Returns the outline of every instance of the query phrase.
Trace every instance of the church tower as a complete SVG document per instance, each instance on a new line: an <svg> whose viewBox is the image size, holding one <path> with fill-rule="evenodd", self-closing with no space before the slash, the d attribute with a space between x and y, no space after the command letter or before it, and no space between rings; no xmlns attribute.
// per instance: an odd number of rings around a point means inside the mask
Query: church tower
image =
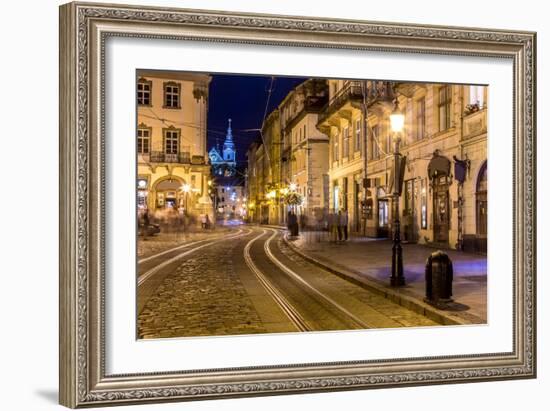
<svg viewBox="0 0 550 411"><path fill-rule="evenodd" d="M228 126L226 136L223 147L223 158L224 162L229 163L233 163L235 166L235 154L236 156L235 145L233 139L231 125L231 118L228 121Z"/></svg>
<svg viewBox="0 0 550 411"><path fill-rule="evenodd" d="M214 176L234 176L236 173L236 151L231 128L231 118L228 121L228 126L225 140L223 146L221 153L217 144L209 152L210 163L212 164L212 172Z"/></svg>

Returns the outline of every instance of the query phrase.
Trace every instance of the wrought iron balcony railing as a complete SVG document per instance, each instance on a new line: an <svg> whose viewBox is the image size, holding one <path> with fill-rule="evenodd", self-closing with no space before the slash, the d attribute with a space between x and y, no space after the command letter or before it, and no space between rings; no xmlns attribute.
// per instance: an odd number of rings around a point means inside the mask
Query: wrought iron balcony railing
<svg viewBox="0 0 550 411"><path fill-rule="evenodd" d="M319 117L319 123L323 122L345 105L349 101L361 104L364 100L368 106L380 101L389 101L394 100L393 83L389 81L375 81L371 80L359 81L356 80L352 81L348 81L343 88L338 91L325 105L321 110Z"/></svg>
<svg viewBox="0 0 550 411"><path fill-rule="evenodd" d="M176 163L191 164L191 157L189 152L171 153L167 153L156 151L152 151L149 156L150 162L157 163Z"/></svg>

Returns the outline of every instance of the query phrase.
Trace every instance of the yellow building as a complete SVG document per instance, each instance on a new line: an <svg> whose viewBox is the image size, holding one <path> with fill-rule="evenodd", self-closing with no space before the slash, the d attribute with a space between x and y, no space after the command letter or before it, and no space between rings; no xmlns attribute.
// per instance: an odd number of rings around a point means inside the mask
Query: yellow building
<svg viewBox="0 0 550 411"><path fill-rule="evenodd" d="M263 156L256 157L263 160L263 167L265 176L263 180L263 190L265 190L265 196L263 196L263 202L264 216L267 205L267 213L268 223L275 225L283 224L284 218L284 205L282 195L282 190L284 186L282 179L282 140L279 109L276 109L269 114L264 122L261 135Z"/></svg>
<svg viewBox="0 0 550 411"><path fill-rule="evenodd" d="M267 188L269 182L270 168L266 154L265 145L260 141L251 144L247 153L248 161L248 165L246 183L246 193L248 212L247 216L250 222L265 224L269 224L270 204Z"/></svg>
<svg viewBox="0 0 550 411"><path fill-rule="evenodd" d="M404 182L399 207L403 235L405 240L480 251L486 250L487 204L487 87L438 84L393 83L380 81L359 81L329 80L330 101L318 120L318 126L330 139L330 209L335 210L348 210L350 230L364 235L380 237L389 236L392 222L393 141L389 126L389 115L393 107L392 100L396 97L405 115L405 125L399 152L405 157Z"/></svg>
<svg viewBox="0 0 550 411"><path fill-rule="evenodd" d="M212 221L213 217L212 202L208 194L208 182L210 171L206 149L206 137L208 90L211 77L207 75L160 71L139 71L137 83L137 107L138 207L152 211L173 208L185 211L188 215L196 217L207 213Z"/></svg>

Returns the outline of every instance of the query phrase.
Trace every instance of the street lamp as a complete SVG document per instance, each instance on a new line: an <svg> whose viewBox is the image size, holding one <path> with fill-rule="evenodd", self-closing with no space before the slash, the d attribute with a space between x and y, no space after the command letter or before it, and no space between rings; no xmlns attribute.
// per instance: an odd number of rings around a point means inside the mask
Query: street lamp
<svg viewBox="0 0 550 411"><path fill-rule="evenodd" d="M392 252L392 261L390 282L391 286L405 286L405 279L403 273L403 265L402 250L400 234L399 202L400 192L399 188L400 180L400 170L401 156L399 152L399 147L401 140L401 136L404 126L404 122L405 118L403 112L399 109L397 97L394 101L394 107L390 116L390 121L394 147L393 156L394 154L394 178L393 185L394 189L393 196L394 211L393 209L394 222L394 226Z"/></svg>

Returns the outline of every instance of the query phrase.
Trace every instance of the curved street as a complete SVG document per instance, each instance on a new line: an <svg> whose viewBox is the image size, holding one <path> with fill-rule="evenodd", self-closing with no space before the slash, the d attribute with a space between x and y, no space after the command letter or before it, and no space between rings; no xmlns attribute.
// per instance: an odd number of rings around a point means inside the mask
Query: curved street
<svg viewBox="0 0 550 411"><path fill-rule="evenodd" d="M283 332L298 332L438 325L434 321L394 303L380 295L327 271L305 260L284 242L283 231L269 227L240 225L228 228L194 238L190 237L163 242L154 237L141 242L147 245L138 257L137 282L137 333L139 338L153 338L230 335Z"/></svg>

